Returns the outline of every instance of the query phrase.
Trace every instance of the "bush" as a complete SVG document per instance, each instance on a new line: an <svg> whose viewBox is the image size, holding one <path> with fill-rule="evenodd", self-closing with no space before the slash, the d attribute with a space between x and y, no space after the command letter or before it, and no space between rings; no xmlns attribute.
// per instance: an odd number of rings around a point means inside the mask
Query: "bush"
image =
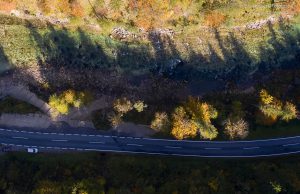
<svg viewBox="0 0 300 194"><path fill-rule="evenodd" d="M135 102L133 106L137 112L143 112L144 109L147 108L147 104L143 104L145 103L142 101L138 101L136 102Z"/></svg>
<svg viewBox="0 0 300 194"><path fill-rule="evenodd" d="M0 10L2 11L9 12L15 9L16 9L16 3L15 1L7 0L0 0Z"/></svg>
<svg viewBox="0 0 300 194"><path fill-rule="evenodd" d="M234 121L231 119L227 119L225 122L225 134L227 134L231 140L234 139L242 139L246 138L249 133L248 129L249 127L248 123L242 119L236 120L238 121Z"/></svg>
<svg viewBox="0 0 300 194"><path fill-rule="evenodd" d="M108 116L109 122L110 120L111 125L113 128L117 128L123 121L122 119L122 115L121 114L117 114L113 112Z"/></svg>
<svg viewBox="0 0 300 194"><path fill-rule="evenodd" d="M72 107L79 108L84 104L86 104L91 101L91 94L88 92L76 92L73 90L66 90L60 95L55 94L50 96L49 100L49 104L51 107L56 109L59 113L64 114L68 114L70 108Z"/></svg>
<svg viewBox="0 0 300 194"><path fill-rule="evenodd" d="M220 13L216 11L212 11L214 12L210 12L206 15L204 19L205 19L205 25L210 26L208 27L216 28L218 27L226 21L226 16L221 13Z"/></svg>
<svg viewBox="0 0 300 194"><path fill-rule="evenodd" d="M122 116L133 109L133 103L132 105L131 101L124 97L125 98L116 99L113 104L113 107L115 111L121 114L121 116Z"/></svg>
<svg viewBox="0 0 300 194"><path fill-rule="evenodd" d="M170 125L170 123L167 113L163 112L156 112L155 115L154 119L151 123L151 128L157 131L167 131L169 129Z"/></svg>
<svg viewBox="0 0 300 194"><path fill-rule="evenodd" d="M280 101L267 93L267 91L263 90L261 90L260 95L260 103L259 108L262 113L267 117L274 119L272 120L277 120L277 118L280 118L281 120L288 121L297 117L297 113L296 106L293 104L289 102L287 102L283 105Z"/></svg>

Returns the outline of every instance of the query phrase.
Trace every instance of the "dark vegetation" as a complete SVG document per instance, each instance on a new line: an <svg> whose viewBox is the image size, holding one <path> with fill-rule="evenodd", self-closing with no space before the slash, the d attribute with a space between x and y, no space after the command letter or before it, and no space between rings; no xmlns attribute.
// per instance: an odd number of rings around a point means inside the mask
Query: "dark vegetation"
<svg viewBox="0 0 300 194"><path fill-rule="evenodd" d="M217 160L211 159L181 158L150 156L131 156L89 153L73 154L44 154L38 155L18 154L10 153L0 158L0 191L8 193L35 193L44 194L49 193L53 194L60 193L85 193L132 194L156 194L167 193L186 194L215 193L232 193L257 194L266 193L271 194L276 192L272 185L275 184L281 188L281 193L290 194L295 194L300 192L300 168L299 157L295 156L282 158L239 160L232 159L228 160L222 159Z"/></svg>
<svg viewBox="0 0 300 194"><path fill-rule="evenodd" d="M34 113L39 112L39 109L29 104L22 101L18 100L15 99L10 97L6 97L6 98L1 100L0 103L0 113L16 113L20 114Z"/></svg>

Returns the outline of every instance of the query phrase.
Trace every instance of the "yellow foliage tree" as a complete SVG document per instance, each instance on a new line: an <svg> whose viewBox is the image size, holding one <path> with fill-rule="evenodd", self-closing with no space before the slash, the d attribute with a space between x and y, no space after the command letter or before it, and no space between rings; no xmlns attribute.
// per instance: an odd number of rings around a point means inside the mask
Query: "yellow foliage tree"
<svg viewBox="0 0 300 194"><path fill-rule="evenodd" d="M132 110L133 109L133 105L131 101L124 97L125 98L116 99L113 104L113 108L116 109L114 110L121 114L121 116L126 113Z"/></svg>
<svg viewBox="0 0 300 194"><path fill-rule="evenodd" d="M72 104L73 103L75 99L75 95L76 95L74 90L68 90L63 93L64 98L67 103Z"/></svg>
<svg viewBox="0 0 300 194"><path fill-rule="evenodd" d="M268 93L266 90L261 90L260 95L260 103L259 107L260 111L264 114L266 118L270 118L275 121L279 118L282 120L287 121L294 119L297 117L297 110L295 105L289 102L286 102L283 106L283 103L277 99L270 95ZM258 119L259 121L262 119ZM262 122L260 123L265 123L263 122Z"/></svg>
<svg viewBox="0 0 300 194"><path fill-rule="evenodd" d="M274 98L264 89L263 88L260 92L260 99L262 103L263 104L268 105L266 104L270 104L272 103Z"/></svg>
<svg viewBox="0 0 300 194"><path fill-rule="evenodd" d="M185 104L185 108L189 115L191 115L191 119L195 122L197 123L200 134L202 138L207 139L213 139L217 137L218 133L217 129L211 124L211 119L213 119L217 118L218 114L216 109L211 105L205 102L201 102L198 98L189 97L188 101Z"/></svg>
<svg viewBox="0 0 300 194"><path fill-rule="evenodd" d="M173 126L171 132L172 135L177 139L181 140L185 138L194 137L197 135L198 127L197 123L190 119L187 114L183 107L179 107L177 108L176 108L174 113L173 114Z"/></svg>

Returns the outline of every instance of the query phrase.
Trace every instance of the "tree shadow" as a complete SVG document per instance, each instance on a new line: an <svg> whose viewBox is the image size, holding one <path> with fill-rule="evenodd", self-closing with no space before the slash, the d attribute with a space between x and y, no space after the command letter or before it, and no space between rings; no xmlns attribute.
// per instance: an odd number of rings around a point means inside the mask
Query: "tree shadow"
<svg viewBox="0 0 300 194"><path fill-rule="evenodd" d="M35 44L37 48L36 58L40 66L49 68L41 71L44 78L49 82L55 81L55 72L49 77L49 70L56 71L63 69L65 73L66 80L70 80L69 83L73 83L79 80L89 82L88 79L98 79L90 75L102 71L114 71L126 77L138 75L147 75L162 76L173 79L182 80L209 79L215 79L228 80L236 82L243 80L251 79L255 75L265 75L277 68L293 68L298 67L300 55L300 31L295 29L291 34L289 27L280 20L278 30L270 23L268 27L269 35L269 40L267 44L261 44L258 53L258 58L252 56L246 48L246 43L242 41L233 32L229 33L226 37L222 37L217 29L212 30L218 50L214 47L212 42L206 42L207 46L208 54L197 51L189 47L187 57L183 56L174 41L168 36L164 36L157 33L149 33L150 46L143 44L135 44L123 42L117 42L110 39L90 34L80 28L76 30L71 31L64 28L54 28L52 25L48 24L46 29L42 31L27 22L27 26L32 40ZM5 62L1 64L10 64L0 44L0 60ZM72 75L70 71L76 72ZM91 81L90 86L94 83Z"/></svg>
<svg viewBox="0 0 300 194"><path fill-rule="evenodd" d="M2 46L0 44L0 74L6 71L11 69L12 67L12 66L9 60L4 51Z"/></svg>

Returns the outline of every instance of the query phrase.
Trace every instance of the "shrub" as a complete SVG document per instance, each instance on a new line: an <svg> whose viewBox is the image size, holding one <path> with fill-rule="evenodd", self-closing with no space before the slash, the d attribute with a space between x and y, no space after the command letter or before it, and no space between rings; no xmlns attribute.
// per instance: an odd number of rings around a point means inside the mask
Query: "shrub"
<svg viewBox="0 0 300 194"><path fill-rule="evenodd" d="M198 123L198 127L200 132L200 135L202 138L211 140L216 138L218 134L218 132L217 128L210 123L208 123L202 124Z"/></svg>
<svg viewBox="0 0 300 194"><path fill-rule="evenodd" d="M132 110L133 109L133 105L130 100L126 100L128 99L124 97L125 98L118 99L114 101L113 106L114 110L119 113L121 114L122 117L123 115L124 114Z"/></svg>
<svg viewBox="0 0 300 194"><path fill-rule="evenodd" d="M135 102L133 106L137 112L143 112L144 109L147 108L147 104L143 104L145 103L142 101L138 101L136 102Z"/></svg>
<svg viewBox="0 0 300 194"><path fill-rule="evenodd" d="M170 126L170 123L167 113L163 112L156 112L153 120L151 123L151 128L157 131L167 131Z"/></svg>
<svg viewBox="0 0 300 194"><path fill-rule="evenodd" d="M77 1L73 1L71 4L71 15L75 17L80 17L84 16L84 10L80 3Z"/></svg>
<svg viewBox="0 0 300 194"><path fill-rule="evenodd" d="M283 106L281 118L282 120L287 121L297 118L297 110L295 105L289 102L285 102L287 103Z"/></svg>
<svg viewBox="0 0 300 194"><path fill-rule="evenodd" d="M218 27L226 21L226 16L221 13L220 13L216 11L212 11L207 14L206 15L204 19L205 19L205 25L210 26L208 27L216 28Z"/></svg>
<svg viewBox="0 0 300 194"><path fill-rule="evenodd" d="M171 133L175 138L181 140L185 138L194 137L196 136L198 130L198 126L196 122L190 119L183 107L180 107L176 108L173 114L173 124L172 128Z"/></svg>
<svg viewBox="0 0 300 194"><path fill-rule="evenodd" d="M263 90L260 93L260 103L259 108L261 112L266 116L264 117L270 118L273 120L277 120L277 118L280 118L281 120L288 121L297 117L297 113L296 106L289 102L286 102L283 107L283 105L282 102L268 94L267 91Z"/></svg>
<svg viewBox="0 0 300 194"><path fill-rule="evenodd" d="M198 98L189 97L188 101L185 104L185 108L189 115L190 115L190 119L197 123L200 134L201 137L205 139L213 139L217 137L218 133L217 129L211 124L211 119L213 119L217 118L218 114L217 110L211 105L205 102L201 102Z"/></svg>
<svg viewBox="0 0 300 194"><path fill-rule="evenodd" d="M60 95L55 94L50 96L49 100L49 104L51 107L56 109L59 113L64 114L68 114L70 108L72 107L79 108L84 104L87 102L87 97L90 96L86 94L89 92L76 92L73 90L66 90Z"/></svg>
<svg viewBox="0 0 300 194"><path fill-rule="evenodd" d="M75 98L75 91L73 90L68 90L63 93L64 98L67 103L72 104L74 102Z"/></svg>
<svg viewBox="0 0 300 194"><path fill-rule="evenodd" d="M227 134L231 140L234 139L243 139L247 136L249 132L248 130L249 126L247 122L242 119L236 120L238 121L234 121L231 119L227 119L225 122L225 134Z"/></svg>
<svg viewBox="0 0 300 194"><path fill-rule="evenodd" d="M117 128L123 121L122 119L122 115L121 114L117 114L113 112L108 116L108 120L110 121L111 125L113 128Z"/></svg>
<svg viewBox="0 0 300 194"><path fill-rule="evenodd" d="M0 10L2 11L9 12L15 9L16 9L16 3L15 1L7 0L0 0Z"/></svg>

